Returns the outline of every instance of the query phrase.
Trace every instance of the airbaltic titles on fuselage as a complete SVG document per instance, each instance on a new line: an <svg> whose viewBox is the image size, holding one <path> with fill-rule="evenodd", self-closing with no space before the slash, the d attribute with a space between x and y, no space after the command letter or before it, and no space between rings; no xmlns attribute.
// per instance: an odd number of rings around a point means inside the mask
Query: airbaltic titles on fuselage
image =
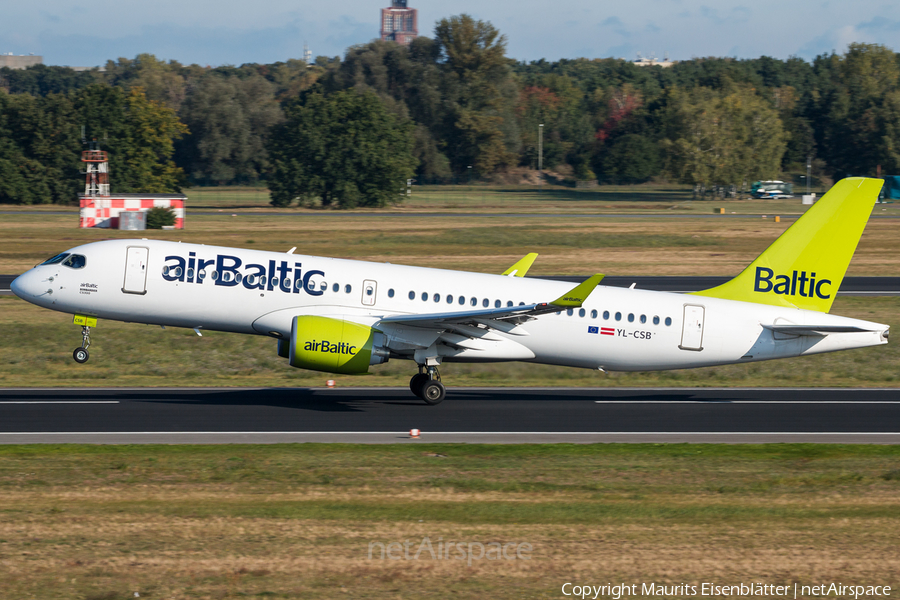
<svg viewBox="0 0 900 600"><path fill-rule="evenodd" d="M254 263L244 264L240 257L231 255L219 254L213 259L198 258L195 252L189 252L188 259L175 255L166 256L163 277L166 281L178 281L184 283L203 283L206 276L210 277L216 286L234 287L240 285L247 289L255 290L278 291L297 294L303 291L314 296L322 295L323 291L315 289L310 283L310 279L316 275L324 276L324 272L319 270L302 271L302 263L294 262L292 267L287 260L280 261L268 260L266 265ZM214 267L213 274L207 273L208 267Z"/></svg>

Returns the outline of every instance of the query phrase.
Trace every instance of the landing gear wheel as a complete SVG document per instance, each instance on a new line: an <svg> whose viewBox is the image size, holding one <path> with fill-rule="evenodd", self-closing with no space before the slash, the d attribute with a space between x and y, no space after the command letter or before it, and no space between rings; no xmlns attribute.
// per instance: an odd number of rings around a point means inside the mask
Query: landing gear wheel
<svg viewBox="0 0 900 600"><path fill-rule="evenodd" d="M421 389L422 391L420 398L425 401L427 405L436 405L444 400L446 393L445 388L441 382L436 380L428 380Z"/></svg>
<svg viewBox="0 0 900 600"><path fill-rule="evenodd" d="M89 354L87 349L79 347L74 350L73 355L74 360L79 363L82 364L87 362L89 358Z"/></svg>
<svg viewBox="0 0 900 600"><path fill-rule="evenodd" d="M411 378L409 386L412 393L418 397L422 398L422 388L429 379L428 375L425 373L418 373Z"/></svg>

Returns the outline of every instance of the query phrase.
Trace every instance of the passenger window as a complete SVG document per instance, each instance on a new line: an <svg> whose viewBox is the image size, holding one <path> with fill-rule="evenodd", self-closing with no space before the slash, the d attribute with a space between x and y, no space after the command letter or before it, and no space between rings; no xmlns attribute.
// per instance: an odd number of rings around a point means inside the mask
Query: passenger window
<svg viewBox="0 0 900 600"><path fill-rule="evenodd" d="M464 305L465 303L465 298L464 296L460 296L458 300L459 305Z"/></svg>
<svg viewBox="0 0 900 600"><path fill-rule="evenodd" d="M598 311L596 310L592 310L591 313L591 317L592 319L596 319L598 315Z"/></svg>
<svg viewBox="0 0 900 600"><path fill-rule="evenodd" d="M634 318L635 318L633 313L629 313L628 318L627 317L628 322L634 322Z"/></svg>
<svg viewBox="0 0 900 600"><path fill-rule="evenodd" d="M294 282L294 288L298 291L302 289L303 283L302 284L302 279L296 279Z"/></svg>
<svg viewBox="0 0 900 600"><path fill-rule="evenodd" d="M421 300L423 301L427 301L428 299L429 294L427 292L423 292L421 295Z"/></svg>
<svg viewBox="0 0 900 600"><path fill-rule="evenodd" d="M218 271L214 270L211 274L211 278L214 282L215 281L217 280L219 276ZM181 269L180 267L176 267L175 271L175 275L176 277L180 276ZM273 285L277 285L277 278L273 278Z"/></svg>
<svg viewBox="0 0 900 600"><path fill-rule="evenodd" d="M276 277L272 277L270 282L272 287L278 287L279 281L280 280ZM213 270L212 277L215 280L217 276L217 272Z"/></svg>
<svg viewBox="0 0 900 600"><path fill-rule="evenodd" d="M519 306L523 306L526 304L523 302L519 302L518 304Z"/></svg>
<svg viewBox="0 0 900 600"><path fill-rule="evenodd" d="M621 321L622 317L622 313L620 312L616 312L615 315L615 320L617 321Z"/></svg>
<svg viewBox="0 0 900 600"><path fill-rule="evenodd" d="M470 301L471 306L477 306L477 299L478 298L472 297Z"/></svg>
<svg viewBox="0 0 900 600"><path fill-rule="evenodd" d="M339 292L340 288L340 285L336 283L334 284L332 289L334 293L335 293Z"/></svg>
<svg viewBox="0 0 900 600"><path fill-rule="evenodd" d="M453 302L453 296L448 294L446 298L447 305L448 304L452 304Z"/></svg>
<svg viewBox="0 0 900 600"><path fill-rule="evenodd" d="M566 314L569 316L573 316L574 312L574 310L570 308L566 310Z"/></svg>
<svg viewBox="0 0 900 600"><path fill-rule="evenodd" d="M514 305L512 301L508 301L507 303L507 307L512 307Z"/></svg>
<svg viewBox="0 0 900 600"><path fill-rule="evenodd" d="M191 279L194 277L194 270L191 268L190 267L187 271L187 276L190 280Z"/></svg>
<svg viewBox="0 0 900 600"><path fill-rule="evenodd" d="M410 291L408 295L409 300L414 300L416 295L414 291Z"/></svg>
<svg viewBox="0 0 900 600"><path fill-rule="evenodd" d="M326 282L322 282L320 285L320 290L324 292L327 288L328 286ZM287 285L288 288L289 286L289 284L285 284Z"/></svg>
<svg viewBox="0 0 900 600"><path fill-rule="evenodd" d="M644 324L645 323L647 322L647 316L642 314L640 317L640 323Z"/></svg>
<svg viewBox="0 0 900 600"><path fill-rule="evenodd" d="M352 289L352 287L350 284L346 284L348 285L345 285L345 293L351 293Z"/></svg>
<svg viewBox="0 0 900 600"><path fill-rule="evenodd" d="M388 290L388 296L389 298L393 298L395 294L395 292L393 288L392 288Z"/></svg>
<svg viewBox="0 0 900 600"><path fill-rule="evenodd" d="M496 307L494 308L500 308L501 306L501 301L499 300L495 300L494 306Z"/></svg>
<svg viewBox="0 0 900 600"><path fill-rule="evenodd" d="M201 282L206 278L207 274L205 270L199 270L197 274L198 282Z"/></svg>
<svg viewBox="0 0 900 600"><path fill-rule="evenodd" d="M374 292L374 288L370 286L367 286L365 291L367 296L372 296Z"/></svg>
<svg viewBox="0 0 900 600"><path fill-rule="evenodd" d="M670 317L666 317L665 320L665 325L667 326L671 326L672 322L672 320Z"/></svg>
<svg viewBox="0 0 900 600"><path fill-rule="evenodd" d="M236 283L240 283L242 280L242 276L240 273L236 273L234 277L234 279Z"/></svg>
<svg viewBox="0 0 900 600"><path fill-rule="evenodd" d="M433 301L436 303L440 302L440 298L441 298L440 294L435 293L433 296Z"/></svg>
<svg viewBox="0 0 900 600"><path fill-rule="evenodd" d="M609 311L604 311L603 314L603 318L604 320L608 320L610 316L610 315Z"/></svg>
<svg viewBox="0 0 900 600"><path fill-rule="evenodd" d="M485 298L484 298L482 302L483 307L489 307L490 304L489 299Z"/></svg>
<svg viewBox="0 0 900 600"><path fill-rule="evenodd" d="M586 313L585 309L581 308L579 311L579 317L584 317Z"/></svg>
<svg viewBox="0 0 900 600"><path fill-rule="evenodd" d="M655 325L659 325L660 321L660 319L658 316L654 316L653 319L653 324Z"/></svg>

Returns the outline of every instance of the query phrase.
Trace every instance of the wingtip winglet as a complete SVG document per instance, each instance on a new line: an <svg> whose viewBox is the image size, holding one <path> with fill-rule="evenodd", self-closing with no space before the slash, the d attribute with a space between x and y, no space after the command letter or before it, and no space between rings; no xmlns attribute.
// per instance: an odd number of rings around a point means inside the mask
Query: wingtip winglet
<svg viewBox="0 0 900 600"><path fill-rule="evenodd" d="M604 277L604 274L595 274L559 298L550 303L553 305L566 308L581 307L586 299L593 291Z"/></svg>
<svg viewBox="0 0 900 600"><path fill-rule="evenodd" d="M505 276L524 277L527 272L533 264L538 256L538 253L529 253L501 274Z"/></svg>

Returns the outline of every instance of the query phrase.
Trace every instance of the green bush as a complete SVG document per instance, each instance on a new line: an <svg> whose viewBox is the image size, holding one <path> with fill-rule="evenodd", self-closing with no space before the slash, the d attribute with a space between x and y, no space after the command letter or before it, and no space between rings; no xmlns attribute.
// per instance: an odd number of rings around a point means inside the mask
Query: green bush
<svg viewBox="0 0 900 600"><path fill-rule="evenodd" d="M165 226L174 226L176 218L175 213L170 207L153 207L147 211L146 220L146 225L147 229L160 229Z"/></svg>

